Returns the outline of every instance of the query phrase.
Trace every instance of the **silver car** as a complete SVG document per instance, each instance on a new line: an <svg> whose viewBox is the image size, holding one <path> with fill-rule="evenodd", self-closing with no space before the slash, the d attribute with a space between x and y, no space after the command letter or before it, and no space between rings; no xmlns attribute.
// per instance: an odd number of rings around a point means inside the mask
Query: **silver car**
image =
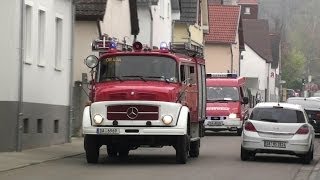
<svg viewBox="0 0 320 180"><path fill-rule="evenodd" d="M309 124L307 115L304 109L299 105L284 103L259 103L253 110L248 120L244 124L241 147L241 160L245 161L255 156L256 153L286 154L295 155L301 158L302 162L308 164L313 160L314 144L314 140L315 136L314 129L311 124Z"/></svg>

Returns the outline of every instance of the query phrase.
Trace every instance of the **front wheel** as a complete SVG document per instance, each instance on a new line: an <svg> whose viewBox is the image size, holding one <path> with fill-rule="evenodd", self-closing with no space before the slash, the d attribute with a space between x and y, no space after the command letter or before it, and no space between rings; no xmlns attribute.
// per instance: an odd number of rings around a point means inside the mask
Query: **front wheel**
<svg viewBox="0 0 320 180"><path fill-rule="evenodd" d="M84 140L84 146L86 153L86 159L88 163L92 163L94 164L98 162L99 156L99 151L100 145L98 141L97 137L96 137L92 135L85 135Z"/></svg>
<svg viewBox="0 0 320 180"><path fill-rule="evenodd" d="M195 158L197 158L199 156L200 146L200 138L199 140L191 142L190 143L190 147L189 156Z"/></svg>
<svg viewBox="0 0 320 180"><path fill-rule="evenodd" d="M176 151L176 162L179 164L185 164L187 162L188 152L188 136L186 135L182 135L184 136L178 136L177 139L175 147Z"/></svg>

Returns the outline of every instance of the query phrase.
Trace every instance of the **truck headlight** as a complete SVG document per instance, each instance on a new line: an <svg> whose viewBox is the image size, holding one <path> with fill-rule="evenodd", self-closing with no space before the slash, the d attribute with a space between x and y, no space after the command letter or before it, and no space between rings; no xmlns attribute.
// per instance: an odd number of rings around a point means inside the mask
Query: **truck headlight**
<svg viewBox="0 0 320 180"><path fill-rule="evenodd" d="M98 64L99 61L97 57L93 55L88 56L85 60L85 64L90 68L95 68Z"/></svg>
<svg viewBox="0 0 320 180"><path fill-rule="evenodd" d="M237 114L233 113L231 113L230 115L229 113L229 118L232 119L233 119L237 118Z"/></svg>
<svg viewBox="0 0 320 180"><path fill-rule="evenodd" d="M162 117L162 120L164 124L168 125L172 123L173 119L173 117L169 115L166 115Z"/></svg>
<svg viewBox="0 0 320 180"><path fill-rule="evenodd" d="M93 119L96 124L101 124L104 119L100 114L96 114Z"/></svg>

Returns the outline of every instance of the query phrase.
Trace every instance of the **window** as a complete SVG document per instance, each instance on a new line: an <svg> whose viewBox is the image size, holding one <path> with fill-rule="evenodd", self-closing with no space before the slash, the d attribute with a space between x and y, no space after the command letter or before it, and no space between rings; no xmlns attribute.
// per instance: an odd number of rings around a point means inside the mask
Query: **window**
<svg viewBox="0 0 320 180"><path fill-rule="evenodd" d="M25 63L28 64L32 64L32 6L28 5L26 5L25 8L25 27L24 32L25 50Z"/></svg>
<svg viewBox="0 0 320 180"><path fill-rule="evenodd" d="M23 133L29 133L29 119L25 118L24 120L23 118Z"/></svg>
<svg viewBox="0 0 320 180"><path fill-rule="evenodd" d="M113 57L107 58L101 61L99 68L99 75L98 80L99 82L106 81L113 81L132 80L155 81L162 81L175 83L178 82L178 76L176 62L174 59L166 57L144 56L115 56Z"/></svg>
<svg viewBox="0 0 320 180"><path fill-rule="evenodd" d="M37 133L42 133L43 131L43 120L41 119L37 119Z"/></svg>
<svg viewBox="0 0 320 180"><path fill-rule="evenodd" d="M54 120L54 133L59 133L59 120Z"/></svg>
<svg viewBox="0 0 320 180"><path fill-rule="evenodd" d="M170 3L168 3L167 6L167 17L169 20L170 16Z"/></svg>
<svg viewBox="0 0 320 180"><path fill-rule="evenodd" d="M165 6L164 2L165 4L164 0L161 0L160 3L160 17L163 18L165 17Z"/></svg>
<svg viewBox="0 0 320 180"><path fill-rule="evenodd" d="M302 111L288 109L282 108L277 108L255 108L251 114L250 117L250 119L260 121L270 122L281 123L305 123L306 121L304 117L304 115Z"/></svg>
<svg viewBox="0 0 320 180"><path fill-rule="evenodd" d="M56 17L55 24L56 22L56 29L55 33L56 37L55 42L55 69L57 70L61 70L62 54L62 40L63 26L63 22L62 18Z"/></svg>
<svg viewBox="0 0 320 180"><path fill-rule="evenodd" d="M209 87L208 85L207 90L207 100L210 101L238 101L240 100L239 93L239 89L236 87L219 87L217 86L213 87Z"/></svg>
<svg viewBox="0 0 320 180"><path fill-rule="evenodd" d="M181 82L195 84L196 82L196 77L195 68L194 66L186 65L181 65L180 68L180 72Z"/></svg>
<svg viewBox="0 0 320 180"><path fill-rule="evenodd" d="M186 66L182 65L180 67L180 74L181 82L184 82L186 79L185 67Z"/></svg>
<svg viewBox="0 0 320 180"><path fill-rule="evenodd" d="M244 14L250 15L251 13L251 8L249 7L245 7L245 13Z"/></svg>
<svg viewBox="0 0 320 180"><path fill-rule="evenodd" d="M45 62L44 56L45 46L45 22L46 15L45 11L41 10L39 10L38 15L38 48L38 66L44 66Z"/></svg>

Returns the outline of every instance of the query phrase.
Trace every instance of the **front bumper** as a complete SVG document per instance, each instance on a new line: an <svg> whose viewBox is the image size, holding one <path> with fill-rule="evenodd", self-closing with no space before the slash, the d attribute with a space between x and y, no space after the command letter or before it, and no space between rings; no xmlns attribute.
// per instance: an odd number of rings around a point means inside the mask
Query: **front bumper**
<svg viewBox="0 0 320 180"><path fill-rule="evenodd" d="M304 154L308 152L310 148L311 142L309 138L309 135L292 135L292 137L288 138L280 138L262 137L256 132L251 132L245 131L243 132L242 141L242 147L247 150L253 151L257 153L267 153L286 154L290 154L295 155ZM285 148L273 147L265 147L265 141L285 142L286 144Z"/></svg>
<svg viewBox="0 0 320 180"><path fill-rule="evenodd" d="M96 127L91 126L87 127L83 127L83 134L100 135L184 135L185 133L185 128L181 127L182 128L176 127ZM109 130L102 133L101 134L101 129ZM107 132L109 131L110 133Z"/></svg>
<svg viewBox="0 0 320 180"><path fill-rule="evenodd" d="M240 129L242 128L242 124L243 122L239 119L241 118L235 118L235 119L217 120L205 120L204 125L206 130L233 130Z"/></svg>

